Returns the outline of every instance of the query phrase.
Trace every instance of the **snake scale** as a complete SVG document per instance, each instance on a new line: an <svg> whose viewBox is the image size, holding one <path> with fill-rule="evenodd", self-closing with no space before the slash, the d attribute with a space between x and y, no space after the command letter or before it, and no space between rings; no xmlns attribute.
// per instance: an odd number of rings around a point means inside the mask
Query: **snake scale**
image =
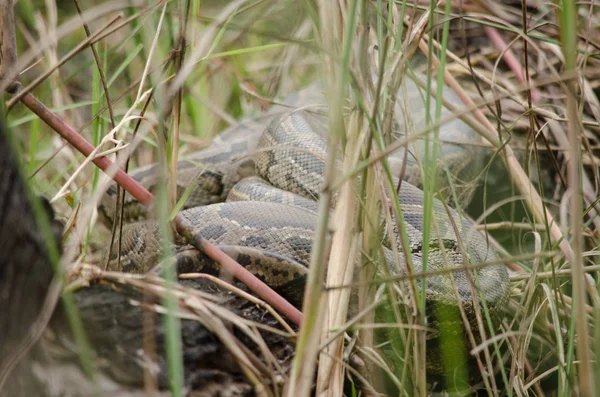
<svg viewBox="0 0 600 397"><path fill-rule="evenodd" d="M322 103L320 92L313 87L300 92L285 101L289 106L275 106L262 118L240 122L218 136L208 148L183 158L178 165L178 190L181 195L190 184L194 184L181 215L201 230L203 237L215 244L296 305L300 305L317 220L316 203L323 184L324 157L327 151L324 126L318 103ZM484 237L452 209L447 210L440 200L433 199L433 212L436 226L431 232L427 268L429 272L491 261L498 258ZM115 249L110 254L109 266L112 270L145 273L156 265L160 256L159 232L156 222L142 219L145 215L143 208L127 195L125 207L126 219L138 221L123 228L121 258L118 266ZM390 156L390 163L397 176L404 159L407 163L399 199L404 216L415 273L422 270L423 226L423 192L412 184L419 184L419 155L423 152L424 142L417 140L408 145L407 153L402 149ZM475 141L478 136L459 119L443 126L440 131L441 150L440 163L452 170L453 186L468 186L480 161L474 151L459 142ZM428 303L438 302L457 306L457 293L468 313L472 314L473 288L466 271L437 272L427 278L426 290ZM396 111L396 135L409 135L425 125L423 94L408 77L399 95ZM479 300L482 296L493 313L506 303L509 293L508 273L504 265L490 265L473 270L479 289ZM212 263L190 247L181 244L174 247L179 272L217 270ZM156 183L154 164L133 172L132 176L151 190ZM100 213L110 220L115 200L115 187L110 187L99 209ZM389 264L391 273L398 275L406 274L402 267ZM458 98L446 87L443 94L448 100L456 102ZM405 115L401 105L405 100L408 111ZM445 107L442 116L450 114ZM395 263L404 263L402 258Z"/></svg>

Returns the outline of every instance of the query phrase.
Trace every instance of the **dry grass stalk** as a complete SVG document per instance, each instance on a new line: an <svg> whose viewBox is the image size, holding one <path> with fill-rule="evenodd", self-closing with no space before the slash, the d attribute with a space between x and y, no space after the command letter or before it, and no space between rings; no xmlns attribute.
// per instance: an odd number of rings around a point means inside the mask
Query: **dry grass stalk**
<svg viewBox="0 0 600 397"><path fill-rule="evenodd" d="M333 236L330 257L327 269L326 285L350 284L353 277L359 238L359 233L355 219L357 198L356 183L355 179L349 178L341 188L333 219ZM343 359L343 338L340 337L329 344L319 357L319 367L317 381L317 394L327 396L337 396L343 393L344 376ZM334 331L346 323L350 298L352 290L348 289L329 290L326 297L327 309L321 333L321 343L329 338ZM366 135L361 131L360 115L354 111L351 115L347 131L346 153L343 163L344 170L357 163L363 140L359 138Z"/></svg>
<svg viewBox="0 0 600 397"><path fill-rule="evenodd" d="M343 72L345 65L341 64L339 43L345 42L346 47L353 37L352 32L344 31L346 11L339 8L339 4L325 1L319 4L320 30L321 42L327 53L323 60L327 73L327 98L329 102L329 139L323 187L319 202L319 217L311 254L310 269L306 287L303 305L305 320L300 330L294 362L286 396L307 397L310 393L314 370L316 366L321 329L328 308L323 306L324 299L322 285L325 273L329 211L333 196L333 183L335 178L338 146L344 134L343 103L348 74ZM353 23L347 26L353 27Z"/></svg>

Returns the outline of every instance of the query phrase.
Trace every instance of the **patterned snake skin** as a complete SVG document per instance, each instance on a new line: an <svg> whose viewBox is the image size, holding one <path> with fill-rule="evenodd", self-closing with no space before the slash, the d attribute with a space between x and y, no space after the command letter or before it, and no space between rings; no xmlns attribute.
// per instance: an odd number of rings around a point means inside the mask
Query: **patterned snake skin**
<svg viewBox="0 0 600 397"><path fill-rule="evenodd" d="M327 151L321 115L309 112L317 107L307 105L298 111L276 106L262 119L242 122L221 134L207 149L191 155L179 163L178 184L182 193L190 183L196 184L181 216L200 228L203 237L216 244L296 305L300 304L316 223L316 204L323 181L324 160ZM496 259L496 254L489 248L486 239L452 209L448 213L443 204L435 198L433 202L434 225L431 233L427 272L482 263ZM132 272L147 272L156 265L160 256L159 232L155 222L147 220L125 225L122 236L122 248L119 266L115 251L110 253L109 268ZM479 160L467 146L451 143L476 140L475 133L457 119L440 130L441 161L457 175L467 175L463 171L477 168ZM423 225L423 191L407 182L402 182L399 198L404 215L415 272L422 270ZM427 276L426 290L428 302L439 302L456 306L456 291L468 313L472 311L472 287L466 272L454 271ZM478 284L479 300L482 296L493 313L502 307L508 298L509 282L507 270L503 265L492 265L472 271ZM405 88L408 99L410 118L397 108L398 134L409 133L411 129L401 127L413 124L416 132L425 125L422 95L411 80L406 80ZM217 271L212 263L189 246L177 245L174 250L179 271ZM423 143L417 140L409 149L406 180L419 183L418 153L422 153ZM286 103L315 104L321 99L317 89L312 88L299 93ZM153 165L134 172L133 176L150 189L155 183ZM125 212L129 219L143 218L145 214L133 199L127 197ZM108 220L114 205L114 189L109 189L100 210ZM401 149L390 158L390 163L402 164L404 153ZM390 265L392 274L405 274L404 268ZM450 91L445 91L447 98L457 100ZM452 182L458 185L465 181L457 178ZM454 230L453 221L459 231L458 237ZM404 264L402 257L394 263ZM393 254L386 250L386 258Z"/></svg>

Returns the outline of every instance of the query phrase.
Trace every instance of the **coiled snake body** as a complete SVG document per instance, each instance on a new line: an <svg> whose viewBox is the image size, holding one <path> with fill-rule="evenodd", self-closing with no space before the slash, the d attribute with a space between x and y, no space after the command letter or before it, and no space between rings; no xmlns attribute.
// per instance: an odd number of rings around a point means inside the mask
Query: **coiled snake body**
<svg viewBox="0 0 600 397"><path fill-rule="evenodd" d="M305 111L296 111L276 106L265 120L243 122L222 134L209 148L179 162L179 183L182 193L190 183L196 183L182 216L200 228L203 237L220 246L223 250L296 304L301 304L302 287L307 270L316 222L316 199L321 190L326 149L325 140L314 131L324 128L317 116ZM476 302L484 298L489 309L494 312L501 308L508 298L509 286L508 273L503 265L484 266L472 271L478 289L473 287L465 267L496 259L496 255L481 235L454 210L446 208L439 200L433 199L434 224L430 238L427 271L434 274L427 277L426 290L428 302L438 302L457 306L457 295L468 313L472 313L473 291L478 290ZM122 235L122 249L119 267L113 250L109 263L112 269L144 273L155 266L160 255L159 232L155 221L146 220L125 226ZM411 253L416 273L422 270L423 224L423 192L408 182L403 182L399 194L400 205L403 211ZM441 161L458 176L477 167L477 159L468 147L448 142L442 144ZM406 80L404 91L408 100L411 118L402 116L403 112L397 108L398 129L409 130L411 123L423 125L424 115L422 97L413 82ZM208 270L214 266L190 247L181 244L175 248L179 271ZM467 141L475 139L474 132L459 121L443 126L440 132L441 141ZM394 156L409 161L406 173L408 181L418 182L418 154L423 143L415 142L407 155L401 151ZM150 188L154 182L151 166L134 173L134 177ZM136 202L128 197L125 212L133 218L143 215ZM101 209L108 218L114 201L114 191L109 190ZM319 96L314 89L296 95L305 103L314 103ZM404 268L390 264L391 274L401 275L405 273ZM451 268L464 269L450 272L439 271ZM246 156L241 163L231 160ZM405 263L402 258L394 263ZM453 95L445 90L446 97ZM213 204L227 198L226 202ZM455 179L456 185L463 181Z"/></svg>

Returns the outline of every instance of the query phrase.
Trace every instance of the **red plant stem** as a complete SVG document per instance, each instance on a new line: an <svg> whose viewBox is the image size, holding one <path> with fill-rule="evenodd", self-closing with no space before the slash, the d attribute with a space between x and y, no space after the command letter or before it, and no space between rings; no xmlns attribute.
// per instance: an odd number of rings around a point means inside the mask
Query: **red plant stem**
<svg viewBox="0 0 600 397"><path fill-rule="evenodd" d="M530 81L526 81L526 78L520 63L517 59L513 52L496 29L489 27L483 27L486 33L497 49L504 53L503 59L514 73L521 83L525 83L529 85ZM530 88L531 92L532 101L537 104L540 101L541 93L534 87Z"/></svg>
<svg viewBox="0 0 600 397"><path fill-rule="evenodd" d="M179 233L188 239L192 245L203 252L211 258L216 261L234 277L243 282L249 288L270 304L277 310L286 315L294 324L301 325L303 318L303 314L297 309L259 279L207 240L203 238L200 231L177 214L176 220L177 228Z"/></svg>
<svg viewBox="0 0 600 397"><path fill-rule="evenodd" d="M234 277L238 279L259 296L290 319L295 324L300 325L303 319L302 313L254 275L220 250L215 245L204 239L198 229L185 220L178 214L175 218L178 232L184 236L195 247L217 262ZM26 106L79 151L86 156L90 156L95 148L76 131L28 92L20 99ZM147 207L151 204L154 198L152 194L122 170L117 169L113 179L142 204ZM106 172L114 165L109 159L103 156L92 160L102 171Z"/></svg>
<svg viewBox="0 0 600 397"><path fill-rule="evenodd" d="M41 102L35 98L32 94L28 93L20 99L31 111L37 115L53 129L85 156L90 156L96 148L88 142L81 135L65 122L57 116ZM153 195L136 181L122 170L117 169L113 179L140 202L144 206L148 207L154 199ZM92 162L106 173L113 163L107 158L103 156L92 159Z"/></svg>

